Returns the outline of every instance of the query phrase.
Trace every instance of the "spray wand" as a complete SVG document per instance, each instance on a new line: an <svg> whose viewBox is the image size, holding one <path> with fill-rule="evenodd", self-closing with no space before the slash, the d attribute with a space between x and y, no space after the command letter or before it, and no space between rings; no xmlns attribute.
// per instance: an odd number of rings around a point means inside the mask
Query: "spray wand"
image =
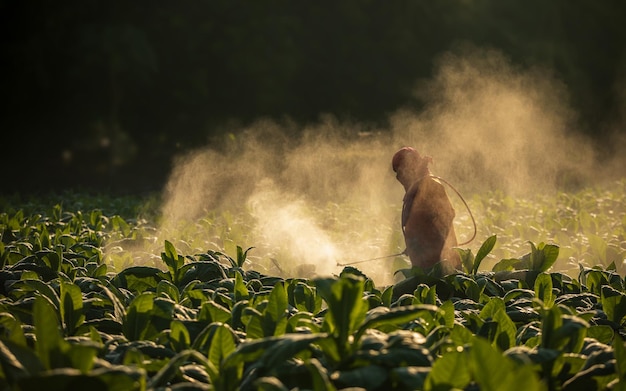
<svg viewBox="0 0 626 391"><path fill-rule="evenodd" d="M378 260L386 259L388 258L400 256L405 254L406 249L405 251L395 254L383 256L369 259L345 263L341 263L337 262L337 266L347 266L362 263Z"/></svg>

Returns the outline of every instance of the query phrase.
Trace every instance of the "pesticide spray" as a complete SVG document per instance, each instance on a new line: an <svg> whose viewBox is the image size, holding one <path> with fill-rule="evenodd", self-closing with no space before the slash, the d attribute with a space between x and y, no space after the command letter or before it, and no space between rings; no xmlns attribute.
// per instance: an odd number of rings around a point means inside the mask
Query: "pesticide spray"
<svg viewBox="0 0 626 391"><path fill-rule="evenodd" d="M246 127L229 128L227 138L183 155L176 160L163 196L162 220L154 240L155 248L139 251L159 253L163 239L179 239L181 250L190 253L211 249L233 254L237 245L255 248L251 256L256 265L264 266L268 273L274 271L272 258L288 276L299 277L296 265L313 264L318 275L332 275L340 271L337 259L362 259L367 266L364 272L378 283L390 283L394 271L391 263L371 261L401 255L404 245L401 230L397 223L402 195L389 166L389 159L400 146L413 145L434 159L434 166L439 175L462 189L471 204L471 195L497 191L513 196L539 192L550 193L566 180L583 184L603 176L608 165L598 165L590 142L572 131L576 126L576 115L568 107L565 86L542 69L518 69L501 54L491 50L464 48L443 54L437 61L433 78L416 84L414 95L423 102L423 110L399 109L389 117L389 126L378 128L360 123L338 121L331 116L323 116L316 123L300 126L287 121L260 120ZM461 216L454 224L459 240L477 236L476 230L469 236L474 220ZM617 161L609 167L624 167Z"/></svg>

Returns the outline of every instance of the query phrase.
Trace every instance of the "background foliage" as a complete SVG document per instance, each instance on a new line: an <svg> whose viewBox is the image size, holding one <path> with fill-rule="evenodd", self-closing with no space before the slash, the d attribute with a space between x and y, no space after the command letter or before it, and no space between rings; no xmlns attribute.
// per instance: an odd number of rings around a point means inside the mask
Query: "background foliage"
<svg viewBox="0 0 626 391"><path fill-rule="evenodd" d="M547 67L567 86L574 109L581 115L583 130L602 139L620 115L619 81L624 79L625 3L617 0L581 1L444 0L440 1L318 1L314 2L264 1L127 2L90 0L61 2L1 0L0 5L1 77L3 99L0 126L3 130L4 177L21 180L1 191L30 190L79 184L101 187L116 185L116 191L140 190L161 185L173 154L220 139L232 123L245 123L261 117L286 118L302 123L316 120L323 113L374 124L384 124L389 113L406 106L419 108L421 102L414 94L415 84L431 75L437 56L462 42L499 49L518 65Z"/></svg>

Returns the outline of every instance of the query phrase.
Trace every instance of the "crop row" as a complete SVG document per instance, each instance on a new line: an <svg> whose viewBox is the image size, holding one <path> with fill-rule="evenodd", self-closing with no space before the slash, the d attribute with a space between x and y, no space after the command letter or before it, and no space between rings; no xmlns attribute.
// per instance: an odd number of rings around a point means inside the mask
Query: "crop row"
<svg viewBox="0 0 626 391"><path fill-rule="evenodd" d="M615 272L615 266L591 268L580 265L578 279L549 270L558 257L558 246L531 243L528 255L498 262L489 273L478 269L495 244L496 236L489 237L475 254L468 250L462 251L463 271L446 276L409 269L400 271L407 277L395 285L379 287L360 270L348 266L337 276L308 279L271 276L249 269L248 252L237 246L236 257L213 251L183 256L170 241L165 241L160 257L162 267L132 266L116 271L102 259L105 239L121 240L133 236L133 225L118 216L106 217L100 211L68 213L55 208L50 216L0 213L0 384L6 389L67 389L89 387L104 389L332 390L353 387L370 390L465 389L497 390L514 389L625 389L626 367L623 320L626 315L626 289L624 279Z"/></svg>

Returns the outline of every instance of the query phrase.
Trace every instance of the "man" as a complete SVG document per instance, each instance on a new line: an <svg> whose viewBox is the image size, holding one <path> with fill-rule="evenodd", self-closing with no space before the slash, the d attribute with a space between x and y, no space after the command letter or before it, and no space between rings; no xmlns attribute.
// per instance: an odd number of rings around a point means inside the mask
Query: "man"
<svg viewBox="0 0 626 391"><path fill-rule="evenodd" d="M404 147L394 154L392 161L392 166L398 180L405 188L402 213L402 227L405 239L406 248L405 252L409 257L413 266L429 270L439 263L444 274L448 274L461 267L460 257L455 249L457 241L453 224L455 212L442 184L432 177L427 165L433 161L430 157L420 155L414 148Z"/></svg>

